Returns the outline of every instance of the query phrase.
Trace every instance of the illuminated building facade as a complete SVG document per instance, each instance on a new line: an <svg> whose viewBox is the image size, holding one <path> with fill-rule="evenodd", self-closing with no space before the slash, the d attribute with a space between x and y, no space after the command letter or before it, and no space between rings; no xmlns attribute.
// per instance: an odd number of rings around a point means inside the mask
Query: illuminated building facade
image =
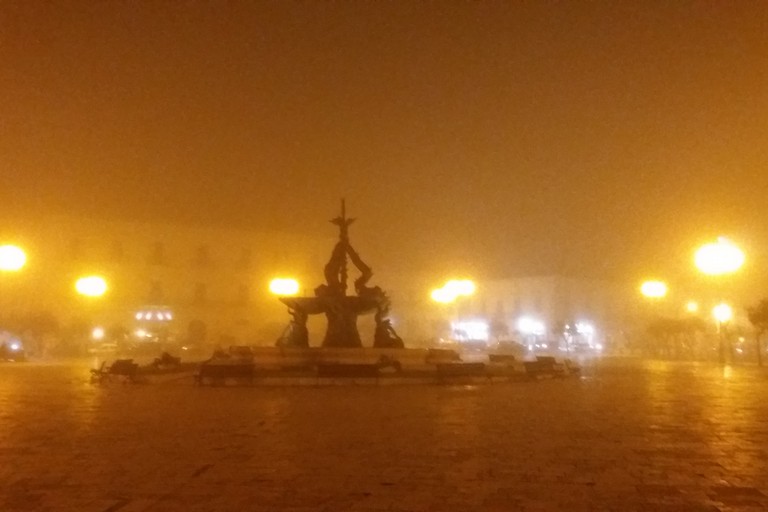
<svg viewBox="0 0 768 512"><path fill-rule="evenodd" d="M456 309L455 317L468 322L483 322L487 324L487 335L490 341L501 339L513 340L529 346L547 349L572 343L599 350L609 346L614 349L621 346L622 331L626 329L631 318L634 304L627 286L609 281L574 278L556 275L524 277L479 282L476 294Z"/></svg>
<svg viewBox="0 0 768 512"><path fill-rule="evenodd" d="M119 222L61 216L32 224L15 223L13 232L5 230L1 235L24 247L29 259L24 268L13 275L3 275L4 308L5 316L50 314L63 326L76 322L96 326L120 325L131 330L139 313L155 306L165 308L173 317L173 331L182 337L191 321L203 322L207 327L210 341L215 342L221 336L233 337L240 342L272 343L275 339L263 339L278 334L284 321L285 309L268 290L270 280L277 275L291 275L303 283L313 283L331 244L327 239L276 232L254 232L238 229L157 223ZM109 287L102 296L92 297L77 292L75 284L82 276L100 276Z"/></svg>
<svg viewBox="0 0 768 512"><path fill-rule="evenodd" d="M28 260L21 271L2 275L3 309L5 316L46 313L55 317L62 327L75 323L109 330L110 325L147 331L147 311L162 311L176 337L184 337L192 321L205 324L211 344L226 336L237 343L272 345L286 325L285 307L268 287L275 277L294 277L300 284L302 295L310 294L322 280L322 270L334 241L331 235L314 237L275 232L268 233L229 228L58 217L35 223L14 223L14 232L1 232L2 238L25 248ZM456 335L472 338L531 340L556 340L568 328L600 345L621 346L621 336L638 301L635 287L604 281L572 278L554 275L477 281L474 293L449 304L438 304L429 296L435 279L425 271L403 272L381 262L382 266L376 280L388 283L393 325L411 347L427 346L440 337ZM101 276L108 286L103 296L91 297L77 293L74 283L83 276ZM360 333L366 340L375 328L370 317L360 317ZM308 326L315 340L322 322Z"/></svg>

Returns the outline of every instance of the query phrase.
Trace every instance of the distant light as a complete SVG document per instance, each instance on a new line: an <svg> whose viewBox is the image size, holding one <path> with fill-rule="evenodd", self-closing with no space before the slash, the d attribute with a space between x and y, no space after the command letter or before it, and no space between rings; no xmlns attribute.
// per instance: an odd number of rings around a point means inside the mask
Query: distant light
<svg viewBox="0 0 768 512"><path fill-rule="evenodd" d="M15 341L10 343L9 347L11 350L12 351L19 351L21 348L21 344L18 342Z"/></svg>
<svg viewBox="0 0 768 512"><path fill-rule="evenodd" d="M590 336L594 334L595 330L592 324L585 322L580 322L576 323L576 333L585 335Z"/></svg>
<svg viewBox="0 0 768 512"><path fill-rule="evenodd" d="M137 314L136 312L135 318L138 320L142 320L144 316L142 312L138 312Z"/></svg>
<svg viewBox="0 0 768 512"><path fill-rule="evenodd" d="M724 303L722 303L715 306L712 311L714 318L720 323L725 323L731 320L733 316L733 312L731 307Z"/></svg>
<svg viewBox="0 0 768 512"><path fill-rule="evenodd" d="M135 335L140 338L142 338L150 336L145 329L139 329L135 331Z"/></svg>
<svg viewBox="0 0 768 512"><path fill-rule="evenodd" d="M435 302L447 304L452 302L455 300L456 296L449 291L444 288L438 288L431 291L431 297Z"/></svg>
<svg viewBox="0 0 768 512"><path fill-rule="evenodd" d="M0 248L0 271L18 271L25 265L27 257L24 251L16 245L2 245Z"/></svg>
<svg viewBox="0 0 768 512"><path fill-rule="evenodd" d="M171 313L170 312L166 312L165 316L166 320L172 320L172 318L173 318Z"/></svg>
<svg viewBox="0 0 768 512"><path fill-rule="evenodd" d="M452 332L456 334L457 341L488 341L489 337L489 326L487 322L476 320L470 321L459 321L451 323Z"/></svg>
<svg viewBox="0 0 768 512"><path fill-rule="evenodd" d="M92 331L92 338L95 340L101 340L105 337L105 332L104 328L100 327L95 327Z"/></svg>
<svg viewBox="0 0 768 512"><path fill-rule="evenodd" d="M290 278L277 278L270 281L269 288L270 292L279 296L293 296L298 294L300 287L297 280Z"/></svg>
<svg viewBox="0 0 768 512"><path fill-rule="evenodd" d="M436 289L431 292L431 298L435 301L441 303L451 303L461 296L469 296L474 294L476 290L476 286L473 281L466 279L459 280L449 280L442 288Z"/></svg>
<svg viewBox="0 0 768 512"><path fill-rule="evenodd" d="M702 272L709 275L719 275L731 273L737 271L743 264L745 260L745 255L737 246L724 237L719 237L716 242L706 244L697 250L694 257L694 261L697 268Z"/></svg>
<svg viewBox="0 0 768 512"><path fill-rule="evenodd" d="M476 287L474 283L470 280L466 279L460 280L450 280L445 284L444 289L456 296L469 296L475 293Z"/></svg>
<svg viewBox="0 0 768 512"><path fill-rule="evenodd" d="M537 320L533 319L529 317L522 317L517 321L518 329L521 333L526 334L537 335L541 335L545 334L545 327L543 323Z"/></svg>
<svg viewBox="0 0 768 512"><path fill-rule="evenodd" d="M664 282L655 280L649 280L642 283L640 290L643 295L649 298L663 298L667 293L667 286Z"/></svg>
<svg viewBox="0 0 768 512"><path fill-rule="evenodd" d="M687 303L686 308L689 313L694 313L698 312L699 308L699 307L698 303L694 301L691 301Z"/></svg>
<svg viewBox="0 0 768 512"><path fill-rule="evenodd" d="M104 295L108 288L105 280L99 276L89 276L78 279L75 285L76 291L82 295L92 297L98 297Z"/></svg>

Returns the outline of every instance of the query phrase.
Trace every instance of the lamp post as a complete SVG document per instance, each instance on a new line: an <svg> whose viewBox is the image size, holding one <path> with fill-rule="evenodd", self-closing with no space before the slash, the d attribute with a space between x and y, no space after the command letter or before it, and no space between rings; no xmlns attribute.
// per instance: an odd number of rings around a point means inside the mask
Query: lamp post
<svg viewBox="0 0 768 512"><path fill-rule="evenodd" d="M456 322L460 323L460 318L458 300L461 297L468 297L474 294L476 290L476 286L472 280L466 279L460 280L449 280L440 288L432 290L431 295L433 301L443 304L454 304L455 308ZM454 329L451 329L452 333Z"/></svg>
<svg viewBox="0 0 768 512"><path fill-rule="evenodd" d="M726 324L733 318L733 312L731 307L724 303L720 303L713 308L712 313L717 323L718 329L719 348L718 350L720 363L723 363L725 359L725 337L726 335L725 330Z"/></svg>
<svg viewBox="0 0 768 512"><path fill-rule="evenodd" d="M699 271L708 276L719 278L734 273L740 269L745 261L745 255L741 249L725 237L718 237L717 241L708 243L702 246L695 252L694 259L695 265ZM718 321L719 339L719 361L722 365L725 361L723 322L730 321L733 312L726 304L721 303L712 311ZM724 318L727 314L727 320L719 320ZM722 279L718 284L722 287Z"/></svg>
<svg viewBox="0 0 768 512"><path fill-rule="evenodd" d="M652 315L658 315L658 305L666 296L668 292L668 288L665 282L657 280L647 280L641 284L640 289L641 294L650 302Z"/></svg>
<svg viewBox="0 0 768 512"><path fill-rule="evenodd" d="M658 304L668 294L668 288L665 282L658 280L646 280L641 284L640 289L641 294L648 299L651 305L650 308L648 324L649 328L653 325L658 315ZM656 335L651 334L648 338L651 338L652 348L651 352L654 354L658 354L659 350L659 344Z"/></svg>
<svg viewBox="0 0 768 512"><path fill-rule="evenodd" d="M27 258L25 251L21 248L15 245L10 244L0 245L0 273L7 274L19 272L26 264ZM8 291L3 289L2 284L3 278L0 282L0 313L5 314L8 304L6 297Z"/></svg>
<svg viewBox="0 0 768 512"><path fill-rule="evenodd" d="M107 281L102 277L98 275L89 275L78 278L75 282L74 287L75 291L81 296L85 298L85 303L82 307L87 318L88 326L89 338L94 339L94 334L93 329L96 321L95 317L100 313L96 309L95 301L103 297L108 290Z"/></svg>

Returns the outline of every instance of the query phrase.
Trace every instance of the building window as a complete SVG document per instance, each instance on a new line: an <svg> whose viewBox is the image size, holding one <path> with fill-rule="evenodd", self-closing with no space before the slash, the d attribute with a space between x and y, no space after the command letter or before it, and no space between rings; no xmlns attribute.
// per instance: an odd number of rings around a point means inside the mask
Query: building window
<svg viewBox="0 0 768 512"><path fill-rule="evenodd" d="M202 283L196 283L194 291L193 302L196 304L202 304L206 303L208 299L207 294L208 296L207 286Z"/></svg>
<svg viewBox="0 0 768 512"><path fill-rule="evenodd" d="M167 260L166 258L165 247L163 243L158 242L154 244L151 254L149 258L149 263L153 265L165 265Z"/></svg>
<svg viewBox="0 0 768 512"><path fill-rule="evenodd" d="M211 265L211 260L209 247L206 245L202 245L197 248L195 258L195 265L201 267L205 267Z"/></svg>

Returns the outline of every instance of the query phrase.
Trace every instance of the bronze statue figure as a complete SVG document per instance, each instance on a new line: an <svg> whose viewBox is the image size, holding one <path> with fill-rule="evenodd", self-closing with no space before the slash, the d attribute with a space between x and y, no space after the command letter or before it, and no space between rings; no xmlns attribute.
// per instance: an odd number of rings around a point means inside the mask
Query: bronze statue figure
<svg viewBox="0 0 768 512"><path fill-rule="evenodd" d="M396 333L387 317L390 305L388 297L380 287L368 287L367 284L374 273L350 244L348 229L355 219L346 217L345 203L342 198L340 215L330 221L339 227L339 238L324 269L325 283L315 288L315 297L286 297L279 299L288 306L293 319L278 341L278 346L309 346L306 324L307 315L325 313L328 322L325 337L322 343L322 347L361 347L362 345L357 327L357 316L375 311L376 330L374 334L374 347L404 347L403 341ZM347 255L361 275L354 281L355 295L347 295L347 282L348 278Z"/></svg>

